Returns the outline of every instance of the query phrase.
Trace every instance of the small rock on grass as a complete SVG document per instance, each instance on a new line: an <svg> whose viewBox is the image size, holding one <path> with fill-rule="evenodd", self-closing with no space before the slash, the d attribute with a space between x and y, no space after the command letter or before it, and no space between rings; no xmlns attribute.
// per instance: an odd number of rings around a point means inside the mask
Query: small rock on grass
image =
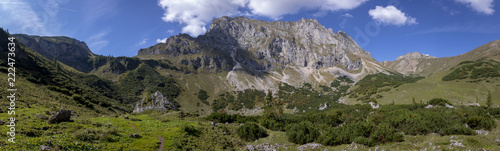
<svg viewBox="0 0 500 151"><path fill-rule="evenodd" d="M43 145L40 146L41 149L39 150L44 151L48 151L52 149L53 148Z"/></svg>
<svg viewBox="0 0 500 151"><path fill-rule="evenodd" d="M140 134L135 133L133 134L131 134L130 137L133 138L141 138L143 136L138 135Z"/></svg>

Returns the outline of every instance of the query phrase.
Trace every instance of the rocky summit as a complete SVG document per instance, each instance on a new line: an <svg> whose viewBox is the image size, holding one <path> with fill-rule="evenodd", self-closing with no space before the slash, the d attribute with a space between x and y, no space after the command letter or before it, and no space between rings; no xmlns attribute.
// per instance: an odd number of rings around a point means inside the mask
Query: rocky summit
<svg viewBox="0 0 500 151"><path fill-rule="evenodd" d="M270 22L240 17L222 17L213 20L208 31L203 35L194 38L186 34L181 34L168 38L165 43L161 43L151 47L139 50L138 57L145 59L161 57L170 60L175 64L202 72L229 72L224 82L238 90L253 88L263 90L267 89L280 82L288 83L297 86L304 82L329 84L326 79L334 79L338 76L345 76L355 79L359 79L368 74L372 73L385 72L387 69L374 59L371 54L358 46L349 35L341 31L334 33L332 29L327 29L315 19L303 19L293 22ZM242 79L250 83L241 83ZM259 75L257 79L255 75Z"/></svg>
<svg viewBox="0 0 500 151"><path fill-rule="evenodd" d="M422 54L418 52L414 52L412 53L408 53L404 55L398 57L396 60L391 62L387 61L383 61L382 64L401 73L406 74L419 73L421 72L426 68L418 65L424 60L434 59L437 57L430 56L426 54Z"/></svg>
<svg viewBox="0 0 500 151"><path fill-rule="evenodd" d="M166 43L157 45L149 48L139 50L138 55L165 54L174 57L198 54L204 54L200 57L197 57L190 60L180 60L180 64L192 64L195 68L202 67L211 69L215 67L220 68L224 63L230 66L222 69L230 70L238 63L253 70L266 70L278 68L282 69L288 66L309 67L318 69L339 66L346 70L357 70L362 67L362 60L374 61L370 53L360 48L349 35L341 31L334 33L331 29L327 29L314 19L304 19L293 22L269 22L250 19L243 17L222 17L212 21L210 28L204 35L194 38L184 34L179 35L168 38Z"/></svg>

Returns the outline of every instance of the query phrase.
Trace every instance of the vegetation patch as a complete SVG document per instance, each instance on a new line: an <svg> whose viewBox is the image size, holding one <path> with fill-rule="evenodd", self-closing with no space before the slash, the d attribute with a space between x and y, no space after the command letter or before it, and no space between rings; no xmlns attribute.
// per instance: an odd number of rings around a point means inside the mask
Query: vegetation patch
<svg viewBox="0 0 500 151"><path fill-rule="evenodd" d="M351 91L351 96L349 97L359 98L356 100L361 101L368 101L372 95L373 95L379 92L388 91L387 87L394 87L394 88L398 87L403 84L409 83L413 83L419 80L424 78L425 77L415 76L407 76L397 73L383 74L385 73L378 73L376 74L368 75L356 83L357 88Z"/></svg>
<svg viewBox="0 0 500 151"><path fill-rule="evenodd" d="M474 82L478 82L483 80L487 78L498 77L500 77L500 63L494 60L480 59L479 60L473 61L466 61L459 63L458 67L457 67L450 73L442 78L443 81L448 81L466 79L472 79L476 81Z"/></svg>

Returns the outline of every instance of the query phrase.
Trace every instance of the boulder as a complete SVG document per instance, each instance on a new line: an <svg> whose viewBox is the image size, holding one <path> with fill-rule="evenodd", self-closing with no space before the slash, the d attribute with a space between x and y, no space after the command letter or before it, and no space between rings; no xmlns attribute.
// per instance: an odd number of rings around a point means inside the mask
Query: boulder
<svg viewBox="0 0 500 151"><path fill-rule="evenodd" d="M41 145L40 148L41 151L48 151L52 149L53 148L43 145Z"/></svg>
<svg viewBox="0 0 500 151"><path fill-rule="evenodd" d="M163 94L158 91L148 96L137 102L135 107L133 111L135 113L140 113L146 110L152 109L171 110L176 110L176 106L171 102L167 100L167 98L163 96Z"/></svg>
<svg viewBox="0 0 500 151"><path fill-rule="evenodd" d="M47 121L51 124L57 123L70 121L71 115L71 111L69 110L64 110L62 109L58 111Z"/></svg>

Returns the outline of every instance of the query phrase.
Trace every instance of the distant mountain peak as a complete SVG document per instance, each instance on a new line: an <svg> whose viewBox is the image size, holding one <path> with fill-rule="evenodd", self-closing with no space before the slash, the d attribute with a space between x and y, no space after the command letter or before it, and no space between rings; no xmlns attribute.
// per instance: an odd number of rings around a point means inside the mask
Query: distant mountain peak
<svg viewBox="0 0 500 151"><path fill-rule="evenodd" d="M432 56L431 56L427 54L422 54L418 52L411 52L413 53L408 53L404 55L398 57L396 60L407 59L419 59L423 58L427 59L432 58L437 58Z"/></svg>

